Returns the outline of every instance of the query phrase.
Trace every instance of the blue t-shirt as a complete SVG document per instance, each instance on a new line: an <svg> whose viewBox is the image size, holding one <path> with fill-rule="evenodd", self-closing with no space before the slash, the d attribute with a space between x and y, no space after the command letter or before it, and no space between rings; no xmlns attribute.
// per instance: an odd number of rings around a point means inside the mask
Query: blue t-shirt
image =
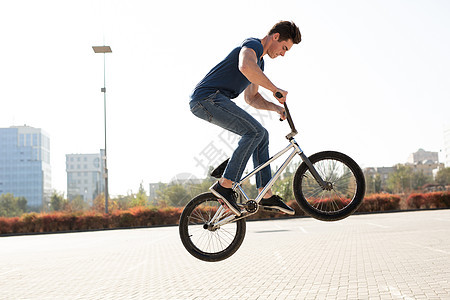
<svg viewBox="0 0 450 300"><path fill-rule="evenodd" d="M255 52L258 60L257 63L260 68L264 71L264 60L260 57L263 53L263 46L260 40L255 38L250 38L245 40L242 44L231 51L229 55L211 70L198 84L195 88L191 96L191 100L201 100L205 98L219 90L222 94L231 99L238 97L250 84L250 82L240 71L238 67L239 61L239 54L242 48L243 47L252 48Z"/></svg>

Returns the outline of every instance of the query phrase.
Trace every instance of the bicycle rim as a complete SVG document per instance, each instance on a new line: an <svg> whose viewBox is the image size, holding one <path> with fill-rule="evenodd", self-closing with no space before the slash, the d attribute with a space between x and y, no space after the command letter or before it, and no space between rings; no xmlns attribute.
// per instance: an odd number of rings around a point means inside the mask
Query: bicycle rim
<svg viewBox="0 0 450 300"><path fill-rule="evenodd" d="M327 221L339 220L346 217L355 211L361 203L364 196L365 188L365 181L361 170L357 164L350 158L342 153L329 151L318 153L310 157L310 160L321 177L326 182L331 184L331 188L327 189L323 189L314 178L306 166L301 166L298 171L294 180L294 187L297 201L305 212L316 218Z"/></svg>
<svg viewBox="0 0 450 300"><path fill-rule="evenodd" d="M214 227L210 222L221 205L212 194L206 193L195 198L188 204L183 212L180 223L180 234L185 248L193 255L201 260L210 261L217 261L222 260L232 255L240 246L245 235L245 221L242 219L236 222L228 223L219 227ZM221 216L220 221L235 214L227 209Z"/></svg>
<svg viewBox="0 0 450 300"><path fill-rule="evenodd" d="M323 190L322 188L313 177L309 170L304 175L302 182L302 189L304 197L312 207L319 211L334 213L341 211L349 204L356 194L356 178L350 168L341 162L333 159L327 159L316 162L314 166L324 181L332 183L333 187L331 190Z"/></svg>

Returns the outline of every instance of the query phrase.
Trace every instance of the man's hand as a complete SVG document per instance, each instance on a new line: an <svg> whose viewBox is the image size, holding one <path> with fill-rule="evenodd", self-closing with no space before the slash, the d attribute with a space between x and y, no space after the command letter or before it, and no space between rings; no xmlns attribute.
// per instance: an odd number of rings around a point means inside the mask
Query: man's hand
<svg viewBox="0 0 450 300"><path fill-rule="evenodd" d="M280 106L277 106L276 112L280 115L280 119L283 120L285 120L286 119L285 108Z"/></svg>
<svg viewBox="0 0 450 300"><path fill-rule="evenodd" d="M286 99L288 92L284 90L280 89L277 89L273 94L276 99L283 105L286 100ZM279 99L276 94L278 93L282 95L281 99L280 97Z"/></svg>

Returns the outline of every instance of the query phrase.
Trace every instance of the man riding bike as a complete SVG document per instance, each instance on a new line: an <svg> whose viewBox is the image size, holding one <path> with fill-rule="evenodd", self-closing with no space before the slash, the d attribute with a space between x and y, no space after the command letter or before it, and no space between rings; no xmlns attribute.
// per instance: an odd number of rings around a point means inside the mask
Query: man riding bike
<svg viewBox="0 0 450 300"><path fill-rule="evenodd" d="M258 91L259 85L271 91L276 99L282 104L286 101L288 92L275 86L264 73L264 57L267 53L271 59L282 56L291 49L293 45L301 42L301 35L299 29L293 22L281 21L274 25L263 39L249 38L243 41L241 45L235 48L198 83L190 97L190 108L192 113L198 117L241 136L237 147L234 151L221 178L209 190L224 202L236 216L241 216L241 211L236 202L236 194L232 189L233 183L240 180L250 156L252 156L255 167L269 160L269 138L267 130L254 118L230 100L238 97L243 91L245 101L254 108L277 112L281 118L285 119L283 107L265 99ZM275 208L285 213L293 215L295 211L284 203L282 199L268 190L259 204L269 208ZM267 166L256 174L256 184L260 193L271 178L271 167ZM275 97L275 94L282 94L281 98Z"/></svg>

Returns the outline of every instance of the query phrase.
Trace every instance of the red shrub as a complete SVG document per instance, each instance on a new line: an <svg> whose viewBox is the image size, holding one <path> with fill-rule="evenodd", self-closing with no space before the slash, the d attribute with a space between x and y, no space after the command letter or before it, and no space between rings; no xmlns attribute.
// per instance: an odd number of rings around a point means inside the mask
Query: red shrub
<svg viewBox="0 0 450 300"><path fill-rule="evenodd" d="M31 213L25 214L20 217L10 218L0 218L0 234L16 233L47 232L96 229L126 227L137 227L157 225L171 225L178 224L183 208L168 207L160 208L135 207L126 211L115 210L109 215L92 211L83 213L58 212L50 213ZM421 208L450 208L450 192L436 192L427 194L411 194L407 200L407 204L408 208L420 209ZM383 194L374 194L366 197L363 201L358 211L363 212L370 212L396 210L400 209L400 197L397 195ZM249 217L251 219L268 219L273 218L286 217L286 215L274 212L266 211L260 209L257 213ZM286 203L294 209L296 217L305 215L295 200Z"/></svg>
<svg viewBox="0 0 450 300"><path fill-rule="evenodd" d="M134 215L136 219L137 225L138 226L148 226L155 225L159 224L154 220L157 218L158 214L158 210L155 208L136 207L131 209L131 211Z"/></svg>
<svg viewBox="0 0 450 300"><path fill-rule="evenodd" d="M90 211L83 214L77 215L72 215L73 219L74 220L72 229L77 230L82 230L99 229L108 228L108 217L104 214L98 212L92 211ZM70 220L70 216L68 219Z"/></svg>
<svg viewBox="0 0 450 300"><path fill-rule="evenodd" d="M38 216L38 214L36 213L29 213L21 216L20 219L22 222L22 226L18 232L19 233L25 233L32 232L36 232L36 226L35 222Z"/></svg>
<svg viewBox="0 0 450 300"><path fill-rule="evenodd" d="M450 192L432 192L434 193L418 194L419 193L412 194L408 197L407 202L408 208L417 209L441 208L450 208Z"/></svg>
<svg viewBox="0 0 450 300"><path fill-rule="evenodd" d="M400 202L401 198L397 195L387 194L373 194L364 198L361 205L357 211L360 212L370 212L383 211L400 210Z"/></svg>
<svg viewBox="0 0 450 300"><path fill-rule="evenodd" d="M408 196L407 203L408 208L415 209L420 209L420 208L425 206L425 198L423 194L419 194L415 193Z"/></svg>
<svg viewBox="0 0 450 300"><path fill-rule="evenodd" d="M165 225L178 224L183 208L168 207L166 208L161 209L157 212L160 218L160 223L158 224Z"/></svg>
<svg viewBox="0 0 450 300"><path fill-rule="evenodd" d="M17 224L19 220L19 218L17 217L12 218L0 217L0 234L4 234L13 233L16 228L15 224Z"/></svg>
<svg viewBox="0 0 450 300"><path fill-rule="evenodd" d="M77 218L77 217L75 214L71 213L61 213L59 216L58 223L57 221L56 227L57 231L67 231L76 230L75 226Z"/></svg>

